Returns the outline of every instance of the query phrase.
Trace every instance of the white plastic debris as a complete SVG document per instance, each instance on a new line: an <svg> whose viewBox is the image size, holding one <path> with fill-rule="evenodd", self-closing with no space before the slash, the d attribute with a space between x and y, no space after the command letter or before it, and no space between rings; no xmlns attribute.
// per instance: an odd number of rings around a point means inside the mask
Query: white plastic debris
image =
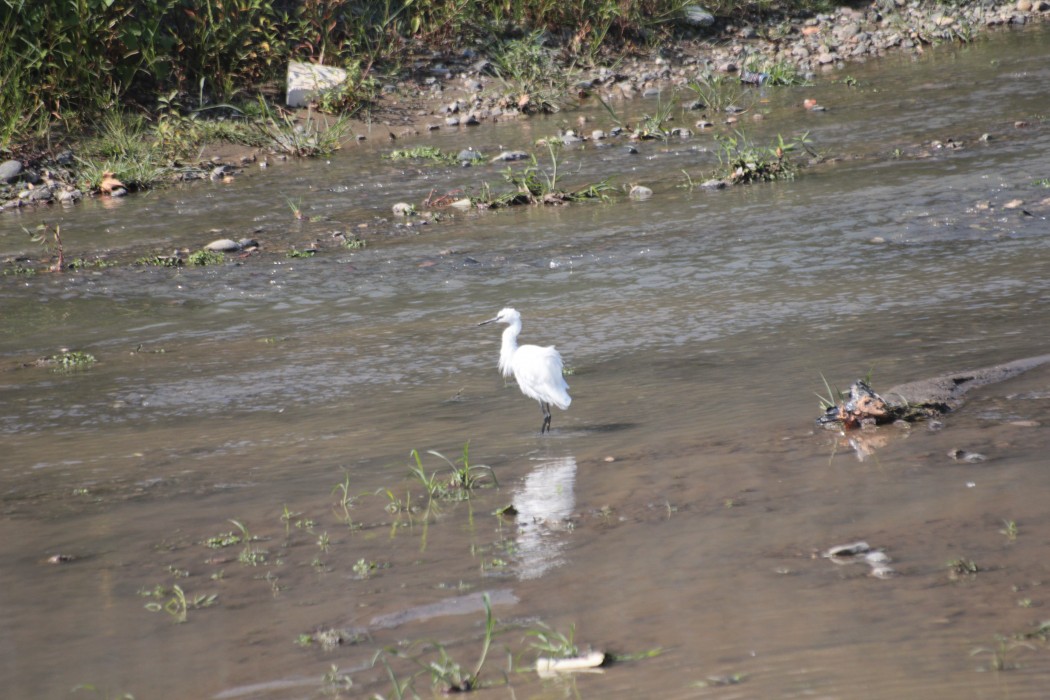
<svg viewBox="0 0 1050 700"><path fill-rule="evenodd" d="M537 673L542 677L550 677L559 673L574 672L601 672L599 668L605 661L605 653L600 651L593 651L582 656L558 659L541 657L537 659L536 666Z"/></svg>

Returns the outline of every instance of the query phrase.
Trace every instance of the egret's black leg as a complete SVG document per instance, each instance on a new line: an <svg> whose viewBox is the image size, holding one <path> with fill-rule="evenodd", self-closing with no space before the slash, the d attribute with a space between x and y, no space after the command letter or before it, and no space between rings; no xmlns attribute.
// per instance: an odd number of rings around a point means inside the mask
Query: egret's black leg
<svg viewBox="0 0 1050 700"><path fill-rule="evenodd" d="M550 428L551 418L551 413L549 404L545 402L540 402L541 408L544 414L544 419L543 423L541 427L541 434L545 432L549 432Z"/></svg>

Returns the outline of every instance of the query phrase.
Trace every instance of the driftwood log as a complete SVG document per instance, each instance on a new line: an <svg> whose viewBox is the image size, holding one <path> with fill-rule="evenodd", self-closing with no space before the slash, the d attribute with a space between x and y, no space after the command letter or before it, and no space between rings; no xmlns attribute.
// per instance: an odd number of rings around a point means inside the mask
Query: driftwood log
<svg viewBox="0 0 1050 700"><path fill-rule="evenodd" d="M951 374L896 386L885 392L885 397L877 393L863 380L858 380L851 385L848 397L830 408L817 421L823 425L839 425L847 429L891 423L902 420L911 422L941 415L956 409L963 401L964 395L973 388L1004 381L1031 369L1050 362L1049 354L975 370Z"/></svg>

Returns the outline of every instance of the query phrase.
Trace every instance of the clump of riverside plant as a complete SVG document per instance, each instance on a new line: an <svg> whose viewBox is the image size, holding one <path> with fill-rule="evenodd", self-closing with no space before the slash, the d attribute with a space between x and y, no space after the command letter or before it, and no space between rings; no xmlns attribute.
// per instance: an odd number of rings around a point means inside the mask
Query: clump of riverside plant
<svg viewBox="0 0 1050 700"><path fill-rule="evenodd" d="M445 152L436 147L430 146L416 146L416 147L405 149L397 149L382 157L391 160L414 159L425 160L440 164L455 164L458 160L457 154L453 153Z"/></svg>
<svg viewBox="0 0 1050 700"><path fill-rule="evenodd" d="M604 199L612 188L607 180L572 190L564 190L559 187L559 142L549 139L546 143L551 159L551 167L547 169L541 167L533 155L530 164L519 172L507 167L503 174L505 179L515 187L515 191L493 197L483 196L481 206L500 207L527 204L561 204L592 199Z"/></svg>
<svg viewBox="0 0 1050 700"><path fill-rule="evenodd" d="M87 352L64 349L57 354L42 359L38 361L38 365L54 367L55 371L64 372L71 372L81 370L91 366L96 362L96 358Z"/></svg>
<svg viewBox="0 0 1050 700"><path fill-rule="evenodd" d="M436 451L431 450L426 453L441 459L450 470L448 476L444 479L439 476L439 471L427 472L423 465L422 456L414 448L411 453L414 463L410 470L411 474L419 480L430 502L435 499L452 500L462 500L469 499L475 489L490 485L499 486L493 468L487 465L471 464L469 458L469 441L463 447L462 457L453 461Z"/></svg>
<svg viewBox="0 0 1050 700"><path fill-rule="evenodd" d="M326 156L340 149L344 140L349 137L351 130L350 122L347 115L339 115L334 118L316 117L309 110L304 118L299 119L292 113L277 107L270 107L260 99L260 105L263 118L253 123L274 150L299 157Z"/></svg>
<svg viewBox="0 0 1050 700"><path fill-rule="evenodd" d="M496 72L505 85L515 96L517 108L526 113L546 113L557 112L569 97L570 73L558 68L554 51L543 46L544 32L538 31L520 39L511 39L502 44L492 56Z"/></svg>
<svg viewBox="0 0 1050 700"><path fill-rule="evenodd" d="M687 83L686 87L695 95L695 101L691 104L692 109L700 110L704 109L714 112L740 112L749 110L752 106L755 98L749 95L746 88L738 78L705 70L694 79Z"/></svg>
<svg viewBox="0 0 1050 700"><path fill-rule="evenodd" d="M737 131L734 135L714 137L719 147L718 157L722 170L722 176L732 184L764 182L794 178L800 165L791 158L793 153L803 149L815 156L808 146L808 132L786 142L778 133L776 140L766 146L758 146L743 132Z"/></svg>

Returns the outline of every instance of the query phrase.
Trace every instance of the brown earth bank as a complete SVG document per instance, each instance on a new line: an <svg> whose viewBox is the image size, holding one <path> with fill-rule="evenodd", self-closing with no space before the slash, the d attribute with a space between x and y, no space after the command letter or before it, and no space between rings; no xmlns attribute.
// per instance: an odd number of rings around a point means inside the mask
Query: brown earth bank
<svg viewBox="0 0 1050 700"><path fill-rule="evenodd" d="M1015 28L1050 18L1050 0L975 1L949 5L905 0L877 0L814 15L767 18L755 21L718 19L698 10L681 21L695 26L679 33L679 39L643 54L614 57L609 67L580 68L563 61L560 65L569 91L562 104L517 90L512 84L497 77L492 60L469 47L455 52L419 51L399 77L383 85L380 95L359 125L384 125L390 139L408 139L427 131L476 127L488 123L526 118L529 114L569 108L579 100L598 99L615 103L681 88L703 76L735 77L745 84L763 84L777 67L788 66L802 80L814 80L856 62L862 62L892 54L920 54L936 44L976 41L983 32ZM123 195L123 190L84 192L78 188L76 145L24 160L11 159L0 163L0 212L32 205L73 205L83 197ZM230 176L231 170L266 156L265 150L223 143L207 147L201 160L193 165L182 164L169 179L176 181ZM555 57L569 54L553 37L545 42ZM305 111L297 116L301 120L317 117Z"/></svg>

